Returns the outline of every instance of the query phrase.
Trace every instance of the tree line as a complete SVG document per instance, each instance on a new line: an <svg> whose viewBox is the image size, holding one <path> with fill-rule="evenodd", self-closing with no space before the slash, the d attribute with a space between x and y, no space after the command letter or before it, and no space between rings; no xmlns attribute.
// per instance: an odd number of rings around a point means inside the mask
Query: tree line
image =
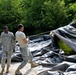
<svg viewBox="0 0 76 75"><path fill-rule="evenodd" d="M66 25L71 22L75 20L76 18L76 0L0 0L0 32L2 32L2 29L4 25L7 25L9 28L9 30L15 33L17 29L17 25L20 23L24 24L25 28L25 32L30 35L39 33L55 29L62 26Z"/></svg>

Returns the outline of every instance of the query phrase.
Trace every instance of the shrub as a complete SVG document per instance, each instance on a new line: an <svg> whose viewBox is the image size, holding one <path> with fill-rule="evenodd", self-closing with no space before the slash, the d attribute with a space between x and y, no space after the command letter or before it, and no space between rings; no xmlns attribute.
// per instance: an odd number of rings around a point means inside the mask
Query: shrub
<svg viewBox="0 0 76 75"><path fill-rule="evenodd" d="M58 43L61 49L64 50L65 54L68 55L76 53L66 44L62 41L60 40Z"/></svg>

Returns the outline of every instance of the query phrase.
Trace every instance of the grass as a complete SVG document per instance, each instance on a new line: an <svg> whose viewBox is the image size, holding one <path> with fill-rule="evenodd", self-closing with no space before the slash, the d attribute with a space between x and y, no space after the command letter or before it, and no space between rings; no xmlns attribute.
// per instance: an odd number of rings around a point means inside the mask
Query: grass
<svg viewBox="0 0 76 75"><path fill-rule="evenodd" d="M76 53L67 45L62 41L60 40L58 43L61 49L64 50L64 51L66 55L71 55Z"/></svg>

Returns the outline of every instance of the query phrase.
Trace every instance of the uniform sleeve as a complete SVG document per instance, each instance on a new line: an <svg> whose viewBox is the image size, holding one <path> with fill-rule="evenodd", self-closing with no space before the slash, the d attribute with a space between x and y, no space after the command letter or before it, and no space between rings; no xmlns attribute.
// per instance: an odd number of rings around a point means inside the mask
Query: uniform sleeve
<svg viewBox="0 0 76 75"><path fill-rule="evenodd" d="M0 41L0 45L2 45L2 32L0 38L1 38Z"/></svg>
<svg viewBox="0 0 76 75"><path fill-rule="evenodd" d="M15 37L13 33L12 34L12 47L14 51L15 47L15 42L16 44L15 40Z"/></svg>

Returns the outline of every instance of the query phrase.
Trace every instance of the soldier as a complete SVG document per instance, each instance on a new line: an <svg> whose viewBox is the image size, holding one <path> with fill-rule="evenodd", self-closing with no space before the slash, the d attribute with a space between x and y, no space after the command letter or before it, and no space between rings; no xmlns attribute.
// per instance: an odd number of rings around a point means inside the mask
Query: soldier
<svg viewBox="0 0 76 75"><path fill-rule="evenodd" d="M6 58L7 56L7 66L6 73L10 72L9 71L9 69L11 62L11 56L14 46L14 42L15 44L14 40L14 36L12 32L8 31L8 26L4 26L3 31L1 34L1 38L2 50L2 54L1 67L2 69L0 75L3 75L4 70L5 66Z"/></svg>
<svg viewBox="0 0 76 75"><path fill-rule="evenodd" d="M18 27L18 31L16 33L16 42L17 40L20 46L20 51L22 55L23 61L22 62L17 69L15 73L15 75L21 75L23 74L19 71L27 64L29 58L31 65L31 67L35 67L39 65L37 64L32 61L32 57L31 53L28 49L28 39L27 39L25 34L23 33L24 29L24 26L21 24L19 24Z"/></svg>

